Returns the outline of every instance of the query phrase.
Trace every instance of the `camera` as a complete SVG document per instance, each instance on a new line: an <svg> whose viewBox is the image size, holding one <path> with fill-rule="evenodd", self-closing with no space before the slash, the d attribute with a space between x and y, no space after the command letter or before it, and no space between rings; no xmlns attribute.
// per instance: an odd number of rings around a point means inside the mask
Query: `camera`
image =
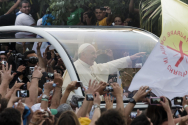
<svg viewBox="0 0 188 125"><path fill-rule="evenodd" d="M7 62L6 61L2 61L1 64L3 64L5 67Z"/></svg>
<svg viewBox="0 0 188 125"><path fill-rule="evenodd" d="M183 99L182 97L178 97L174 98L174 105L182 105Z"/></svg>
<svg viewBox="0 0 188 125"><path fill-rule="evenodd" d="M51 52L47 52L47 59L50 60L51 58Z"/></svg>
<svg viewBox="0 0 188 125"><path fill-rule="evenodd" d="M52 80L54 79L54 74L52 73L46 73L48 74L48 78Z"/></svg>
<svg viewBox="0 0 188 125"><path fill-rule="evenodd" d="M157 97L151 97L150 100L150 104L153 105L157 105L161 104L160 101L163 101L163 98Z"/></svg>
<svg viewBox="0 0 188 125"><path fill-rule="evenodd" d="M16 96L19 97L20 97L24 98L29 97L29 91L27 90L17 90L16 92Z"/></svg>
<svg viewBox="0 0 188 125"><path fill-rule="evenodd" d="M112 86L108 85L107 87L106 85L105 91L112 92L113 92L113 90Z"/></svg>
<svg viewBox="0 0 188 125"><path fill-rule="evenodd" d="M105 11L106 11L107 8L104 7L100 7L100 10Z"/></svg>
<svg viewBox="0 0 188 125"><path fill-rule="evenodd" d="M84 101L78 101L78 108L80 108L82 106L83 102Z"/></svg>

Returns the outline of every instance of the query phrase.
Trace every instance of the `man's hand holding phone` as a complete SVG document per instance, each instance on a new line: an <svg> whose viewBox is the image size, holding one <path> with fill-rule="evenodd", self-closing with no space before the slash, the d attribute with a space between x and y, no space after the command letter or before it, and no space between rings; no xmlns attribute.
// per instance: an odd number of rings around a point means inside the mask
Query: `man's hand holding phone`
<svg viewBox="0 0 188 125"><path fill-rule="evenodd" d="M161 104L166 112L172 111L171 110L169 104L169 102L167 98L163 96L160 97L163 98L163 101L160 101Z"/></svg>
<svg viewBox="0 0 188 125"><path fill-rule="evenodd" d="M73 81L69 84L68 85L66 89L66 91L70 92L78 88L76 87L77 81Z"/></svg>
<svg viewBox="0 0 188 125"><path fill-rule="evenodd" d="M151 89L146 92L146 90L150 87L146 86L142 87L144 86L140 87L140 88L133 97L136 102L145 100L146 95L150 92L151 92Z"/></svg>

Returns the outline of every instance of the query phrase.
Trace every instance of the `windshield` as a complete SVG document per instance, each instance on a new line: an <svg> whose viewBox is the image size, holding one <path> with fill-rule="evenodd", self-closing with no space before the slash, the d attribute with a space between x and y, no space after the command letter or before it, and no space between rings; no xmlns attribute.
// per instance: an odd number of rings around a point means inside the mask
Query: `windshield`
<svg viewBox="0 0 188 125"><path fill-rule="evenodd" d="M83 84L87 89L89 80L93 81L93 80L105 82L109 84L116 82L122 86L124 94L124 99L133 97L134 93L128 91L128 89L134 76L142 67L155 45L159 41L157 37L149 33L142 31L138 29L126 28L122 28L116 29L118 28L98 29L68 29L69 28L61 29L60 28L56 29L50 28L51 29L46 28L45 30L51 34L63 44L71 58L78 73L79 77ZM130 57L135 54L140 52L144 52L141 57L131 61ZM68 74L65 73L63 77L65 82L63 83L70 82L70 78Z"/></svg>

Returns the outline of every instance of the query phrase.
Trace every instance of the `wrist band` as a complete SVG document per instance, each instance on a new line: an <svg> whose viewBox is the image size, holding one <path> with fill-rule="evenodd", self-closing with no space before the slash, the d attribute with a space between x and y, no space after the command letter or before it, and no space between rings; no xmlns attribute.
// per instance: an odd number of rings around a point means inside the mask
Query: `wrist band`
<svg viewBox="0 0 188 125"><path fill-rule="evenodd" d="M33 120L30 120L30 124L31 123L35 125L36 125L38 124L31 121Z"/></svg>
<svg viewBox="0 0 188 125"><path fill-rule="evenodd" d="M48 99L44 98L42 99L40 100L42 101L48 101Z"/></svg>

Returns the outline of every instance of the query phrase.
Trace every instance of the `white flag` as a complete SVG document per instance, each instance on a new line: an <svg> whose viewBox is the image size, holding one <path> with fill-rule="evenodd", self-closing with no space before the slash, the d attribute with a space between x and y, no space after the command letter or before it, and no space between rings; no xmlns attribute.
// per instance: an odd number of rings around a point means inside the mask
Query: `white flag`
<svg viewBox="0 0 188 125"><path fill-rule="evenodd" d="M129 88L129 91L138 90L142 86L149 86L152 90L152 92L158 96L165 96L171 99L175 97L183 97L184 95L188 95L188 17L187 19L188 11L188 5L178 0L161 0L162 4L162 18L163 28L162 34L159 41L153 50L142 68L135 76Z"/></svg>

